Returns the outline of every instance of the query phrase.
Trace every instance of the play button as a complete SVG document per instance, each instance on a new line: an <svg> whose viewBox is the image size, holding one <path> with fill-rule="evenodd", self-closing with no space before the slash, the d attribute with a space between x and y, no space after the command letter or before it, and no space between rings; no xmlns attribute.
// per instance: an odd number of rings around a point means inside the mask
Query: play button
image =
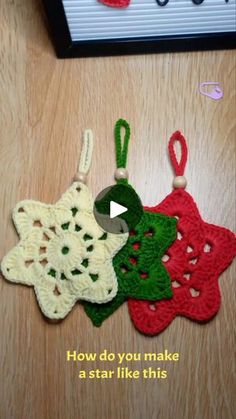
<svg viewBox="0 0 236 419"><path fill-rule="evenodd" d="M122 214L126 212L128 209L122 205L119 204L113 201L110 201L110 217L111 219L117 217L117 216Z"/></svg>
<svg viewBox="0 0 236 419"><path fill-rule="evenodd" d="M118 184L109 187L100 192L95 200L94 207L94 215L97 222L106 232L117 234L125 233L133 230L140 220L143 213L143 209L141 201L134 189L129 185Z"/></svg>

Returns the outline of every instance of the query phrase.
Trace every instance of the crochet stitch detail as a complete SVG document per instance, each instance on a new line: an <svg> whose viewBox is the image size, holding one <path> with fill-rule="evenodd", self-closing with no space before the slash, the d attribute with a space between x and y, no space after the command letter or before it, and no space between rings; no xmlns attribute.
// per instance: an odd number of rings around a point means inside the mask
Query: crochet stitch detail
<svg viewBox="0 0 236 419"><path fill-rule="evenodd" d="M127 241L128 234L117 235L104 232L94 219L93 210L93 201L87 186L79 182L75 182L54 206L30 200L20 202L13 211L13 220L21 241L4 258L1 265L4 276L10 281L27 285L34 287L39 306L46 317L53 319L62 319L69 313L78 299L99 303L109 302L117 294L117 281L112 262L113 257Z"/></svg>
<svg viewBox="0 0 236 419"><path fill-rule="evenodd" d="M168 248L176 238L176 219L160 214L153 214L150 212L144 211L142 218L133 231L130 232L129 238L127 243L113 259L113 264L118 280L118 292L116 297L109 303L100 305L85 303L85 310L95 326L100 326L103 321L109 316L129 297L152 300L159 300L163 298L170 298L172 294L170 283L170 278L164 266L160 260Z"/></svg>
<svg viewBox="0 0 236 419"><path fill-rule="evenodd" d="M156 335L165 329L178 314L193 320L204 322L208 321L218 312L220 305L220 294L218 282L218 277L230 264L236 254L236 236L232 232L225 228L206 223L201 218L193 198L184 189L174 191L166 197L162 203L152 208L145 208L156 213L160 212L178 218L177 231L177 239L167 252L165 264L172 280L173 297L169 300L158 301L157 303L129 299L128 304L131 318L135 326L140 332L150 335Z"/></svg>

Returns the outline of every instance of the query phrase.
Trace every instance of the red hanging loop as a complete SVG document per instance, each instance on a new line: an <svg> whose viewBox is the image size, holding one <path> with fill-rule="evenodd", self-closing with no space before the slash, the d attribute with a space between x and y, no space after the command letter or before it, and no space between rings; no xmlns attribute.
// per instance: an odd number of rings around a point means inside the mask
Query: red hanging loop
<svg viewBox="0 0 236 419"><path fill-rule="evenodd" d="M175 131L177 132L174 132L169 141L169 145L168 146L170 159L176 176L183 176L187 160L187 156L188 152L186 141L184 137L181 133L180 131ZM177 160L176 153L174 147L176 142L179 142L181 147L181 157L179 163Z"/></svg>

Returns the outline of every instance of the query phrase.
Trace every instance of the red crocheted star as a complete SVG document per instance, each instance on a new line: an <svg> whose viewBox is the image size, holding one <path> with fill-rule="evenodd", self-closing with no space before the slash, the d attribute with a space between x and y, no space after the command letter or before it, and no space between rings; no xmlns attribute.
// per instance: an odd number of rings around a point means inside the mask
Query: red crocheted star
<svg viewBox="0 0 236 419"><path fill-rule="evenodd" d="M211 319L219 309L221 300L218 282L218 277L229 265L236 254L236 235L225 228L206 223L202 219L193 198L182 188L175 190L170 194L156 207L146 209L150 211L163 213L170 216L175 216L178 220L177 226L178 234L177 239L169 249L163 261L171 277L173 292L173 299L154 302L130 299L128 303L130 314L136 328L143 333L150 335L156 335L165 329L178 314L200 322L205 322ZM171 137L170 152L172 163L178 176L183 174L187 158L187 150L185 139L177 132ZM177 168L176 156L172 153L173 141L180 141L182 148L186 147L180 163Z"/></svg>
<svg viewBox="0 0 236 419"><path fill-rule="evenodd" d="M99 0L99 1L107 6L119 8L124 8L129 6L130 2L130 0Z"/></svg>

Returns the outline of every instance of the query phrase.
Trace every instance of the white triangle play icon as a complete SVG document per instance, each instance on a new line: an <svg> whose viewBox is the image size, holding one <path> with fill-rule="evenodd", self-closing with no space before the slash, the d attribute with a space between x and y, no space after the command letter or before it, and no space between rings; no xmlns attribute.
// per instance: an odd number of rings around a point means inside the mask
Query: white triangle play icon
<svg viewBox="0 0 236 419"><path fill-rule="evenodd" d="M113 201L110 201L110 217L111 219L117 217L117 216L122 214L128 211L129 210L125 207Z"/></svg>

